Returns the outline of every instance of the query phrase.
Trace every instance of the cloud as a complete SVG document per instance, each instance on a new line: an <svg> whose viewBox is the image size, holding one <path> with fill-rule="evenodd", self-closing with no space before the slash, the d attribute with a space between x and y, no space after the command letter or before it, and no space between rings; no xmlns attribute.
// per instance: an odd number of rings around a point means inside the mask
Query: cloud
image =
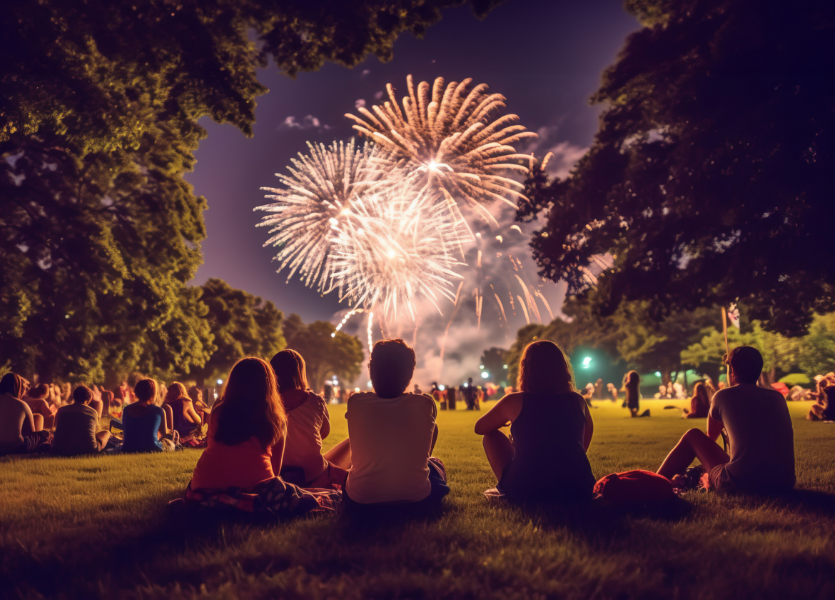
<svg viewBox="0 0 835 600"><path fill-rule="evenodd" d="M278 131L285 130L326 130L330 129L330 125L322 124L317 117L310 115L305 116L301 121L296 120L295 116L292 115L285 118L283 122L277 128Z"/></svg>
<svg viewBox="0 0 835 600"><path fill-rule="evenodd" d="M371 72L369 69L365 69L361 71L360 78L363 79L367 77Z"/></svg>
<svg viewBox="0 0 835 600"><path fill-rule="evenodd" d="M537 129L538 138L534 140L524 148L523 152L527 154L533 153L538 160L542 160L549 152L553 154L546 166L546 171L551 177L565 178L589 149L564 140L559 141L559 126L548 126Z"/></svg>
<svg viewBox="0 0 835 600"><path fill-rule="evenodd" d="M367 106L366 105L366 101L363 99L359 99L355 101L355 107L356 109Z"/></svg>
<svg viewBox="0 0 835 600"><path fill-rule="evenodd" d="M379 91L374 94L374 99L379 101L383 96L383 91Z"/></svg>

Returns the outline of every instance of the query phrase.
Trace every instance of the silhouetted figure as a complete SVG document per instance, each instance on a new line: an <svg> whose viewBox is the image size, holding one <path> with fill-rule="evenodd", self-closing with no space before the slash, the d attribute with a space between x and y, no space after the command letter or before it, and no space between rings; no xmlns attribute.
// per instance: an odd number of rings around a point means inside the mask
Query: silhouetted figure
<svg viewBox="0 0 835 600"><path fill-rule="evenodd" d="M593 424L585 399L576 391L570 360L555 343L548 341L537 341L526 346L520 361L518 388L522 391L505 396L475 424L475 433L484 436L483 444L487 458L498 481L498 489L512 501L565 501L590 500L595 481L586 453L593 435ZM509 423L513 442L500 430Z"/></svg>

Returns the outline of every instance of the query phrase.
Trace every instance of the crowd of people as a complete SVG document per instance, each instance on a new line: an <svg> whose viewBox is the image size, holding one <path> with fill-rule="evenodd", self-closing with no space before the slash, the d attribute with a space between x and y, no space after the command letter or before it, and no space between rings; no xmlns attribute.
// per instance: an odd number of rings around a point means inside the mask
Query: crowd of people
<svg viewBox="0 0 835 600"><path fill-rule="evenodd" d="M219 400L212 405L203 402L201 390L174 383L163 389L154 379L140 379L130 391L120 390L121 420L113 419L122 440L116 441L109 431L99 431L99 419L115 405L114 394L94 387L78 386L67 397L60 387L61 403L55 411L49 401L55 387L42 384L30 387L25 378L10 372L0 380L0 454L52 453L65 456L92 454L116 448L123 453L156 452L175 448L185 440L202 438L204 445L183 501L201 506L236 506L273 515L343 506L356 510L394 505L420 509L436 507L449 490L444 464L432 454L440 434L436 420L440 403L451 401L435 384L431 394L423 394L418 386L409 391L416 363L414 350L399 338L376 343L368 365L373 391L353 393L347 402L348 437L323 454L322 447L331 430L327 400L309 388L303 356L292 350L280 351L269 362L255 357L242 358L233 366ZM496 478L498 492L512 501L574 501L591 499L596 481L586 455L595 431L588 400L576 390L571 361L553 341L536 341L526 346L520 361L517 391L510 390L475 423L475 433L483 437L484 452ZM777 391L757 386L764 360L756 349L742 346L729 353L729 387L713 390L706 381L696 384L686 418L706 418L706 431L691 428L671 451L656 472L676 485L683 485L695 457L702 463L704 486L715 489L769 492L791 489L795 484L793 432L785 397ZM640 416L639 374L632 370L624 377L625 403L632 416ZM818 385L823 403L812 410L817 418L829 418L835 375ZM479 399L471 380L460 389L468 408L477 409ZM724 431L728 437L728 453L715 442Z"/></svg>

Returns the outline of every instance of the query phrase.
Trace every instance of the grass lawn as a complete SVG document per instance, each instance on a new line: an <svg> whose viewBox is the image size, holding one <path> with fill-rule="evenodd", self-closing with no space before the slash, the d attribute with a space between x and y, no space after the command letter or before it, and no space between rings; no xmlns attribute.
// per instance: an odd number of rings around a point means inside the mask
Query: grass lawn
<svg viewBox="0 0 835 600"><path fill-rule="evenodd" d="M446 463L452 489L441 517L361 530L331 516L269 526L187 520L168 511L167 502L183 492L200 452L192 449L174 454L83 458L9 458L0 460L0 598L70 597L137 598L165 596L220 598L548 598L835 598L835 426L804 421L810 403L790 403L795 432L798 492L784 499L687 494L691 509L666 515L618 514L598 507L531 509L488 505L481 492L496 484L472 427L480 413L461 411L439 413L440 438L435 453ZM644 401L654 416L649 419L626 419L624 410L605 401L594 411L595 435L589 454L595 476L637 468L654 470L686 429L705 423L679 420L677 411L661 409L670 401ZM333 428L327 447L348 435L343 406L331 407Z"/></svg>

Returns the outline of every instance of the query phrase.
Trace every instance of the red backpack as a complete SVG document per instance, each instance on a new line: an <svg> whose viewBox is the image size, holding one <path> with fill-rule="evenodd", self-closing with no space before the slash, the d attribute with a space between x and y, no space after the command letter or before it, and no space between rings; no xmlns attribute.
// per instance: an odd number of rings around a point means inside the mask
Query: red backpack
<svg viewBox="0 0 835 600"><path fill-rule="evenodd" d="M626 472L610 474L597 481L594 487L594 493L600 497L605 503L613 505L629 505L660 504L675 497L672 484L669 480L662 476L652 472L641 470L634 470Z"/></svg>

